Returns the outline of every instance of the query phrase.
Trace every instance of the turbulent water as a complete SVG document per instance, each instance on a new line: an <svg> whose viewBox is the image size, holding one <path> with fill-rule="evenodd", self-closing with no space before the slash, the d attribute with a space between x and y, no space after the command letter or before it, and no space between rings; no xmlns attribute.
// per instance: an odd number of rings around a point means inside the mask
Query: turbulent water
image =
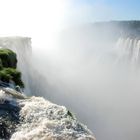
<svg viewBox="0 0 140 140"><path fill-rule="evenodd" d="M52 140L56 139L61 140L75 140L73 139L82 140L93 140L95 139L92 132L84 125L80 123L72 113L63 106L56 105L46 100L42 97L37 97L33 96L29 98L19 93L12 89L8 88L2 88L0 91L0 114L7 113L7 108L10 112L5 116L13 116L13 118L8 117L6 121L1 115L1 124L0 124L2 136L9 139L9 135L14 132L10 139L13 140ZM25 94L34 94L38 92L38 96L40 93L35 86L41 88L41 84L43 80L39 82L36 82L40 80L37 77L41 78L41 76L33 69L31 61L31 42L30 38L15 37L9 38L0 38L0 47L7 48L11 49L17 53L18 63L18 68L23 73L22 77L26 87ZM17 111L15 112L11 110L17 107Z"/></svg>
<svg viewBox="0 0 140 140"><path fill-rule="evenodd" d="M11 139L14 140L27 140L38 139L43 140L48 139L46 140L57 139L66 140L78 139L80 140L85 139L90 140L94 139L91 132L83 125L78 122L68 111L65 107L56 105L51 103L40 97L33 97L31 98L20 102L19 105L24 107L20 110L20 115L21 119L24 118L23 122L22 122L18 128L16 134L15 132Z"/></svg>
<svg viewBox="0 0 140 140"><path fill-rule="evenodd" d="M34 97L28 98L25 96L11 89L7 88L4 88L0 90L0 104L4 103L5 100L10 102L7 104L11 105L10 104L16 107L16 106L20 108L19 117L18 121L20 122L16 125L16 127L15 132L10 139L13 140L39 140L37 139L44 140L52 140L56 139L67 140L75 140L73 139L82 140L93 140L95 139L91 131L87 129L87 127L77 121L77 120L64 106L60 106L52 103L40 97ZM2 109L6 109L6 105L5 104L5 108L0 107L1 109L0 113L2 113ZM9 124L10 127L13 124ZM12 107L11 110L10 109L8 110L12 111ZM11 127L11 132L13 131Z"/></svg>
<svg viewBox="0 0 140 140"><path fill-rule="evenodd" d="M51 77L56 72L55 79L58 84L53 87L56 91L54 95L51 92L46 94L45 89L42 91L45 86L41 87L40 75L34 77L34 70L29 68L31 65L27 58L31 58L30 54L31 50L30 38L4 38L0 39L0 46L12 49L17 52L19 62L18 63L18 68L23 72L23 79L27 87L25 91L29 94L43 95L45 97L50 96L55 96L56 100L67 105L78 114L79 118L86 122L90 128L94 131L97 139L112 140L127 140L138 139L140 126L138 123L140 113L138 109L139 103L139 93L140 89L139 85L140 81L139 65L140 57L140 42L139 38L125 37L120 37L112 43L108 45L103 41L99 50L94 53L94 49L91 47L98 46L101 42L89 43L85 50L84 46L89 40L83 40L82 47L72 49L67 47L68 51L64 49L60 48L61 53L54 56L57 60L57 55L61 56L61 57L56 65L60 65L61 69L55 69L58 71L53 70L54 73L49 73ZM71 120L75 117L64 107L53 104L40 97L32 97L23 101L17 101L22 108L20 112L21 119L24 118L24 120L19 126L14 134L13 133L12 139L41 139L37 137L42 137L42 139L48 138L59 139L93 139L91 132L86 127L82 125L76 120ZM72 44L67 45L74 45L74 43L78 46L81 45L81 39L75 43L71 40ZM20 48L24 48L25 45L25 55ZM78 51L78 60L76 57ZM78 98L80 102L76 102ZM74 51L75 55L72 55ZM57 66L52 68L58 68ZM85 107L81 107L81 104ZM47 83L43 82L47 85ZM42 90L35 90L40 89Z"/></svg>
<svg viewBox="0 0 140 140"><path fill-rule="evenodd" d="M60 53L54 55L55 61L54 59L56 71L51 75L55 74L55 77L51 79L58 83L55 87L57 90L56 95L57 101L62 102L77 113L79 118L95 133L97 139L112 140L118 140L116 139L125 140L138 139L140 136L138 131L140 127L138 120L140 115L139 106L139 94L140 88L139 83L140 83L139 60L140 57L139 52L139 38L131 37L123 37L123 36L113 40L105 42L101 37L97 39L87 35L89 34L85 32L77 35L73 33L69 33L63 42L63 47L60 48ZM85 109L81 109L81 105L84 106ZM98 33L99 35L102 33ZM79 102L77 102L77 98Z"/></svg>

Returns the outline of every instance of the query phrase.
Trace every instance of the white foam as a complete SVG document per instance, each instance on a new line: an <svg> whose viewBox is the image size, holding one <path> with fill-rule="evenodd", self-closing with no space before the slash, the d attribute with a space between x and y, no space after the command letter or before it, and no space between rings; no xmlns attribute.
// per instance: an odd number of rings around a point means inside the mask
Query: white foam
<svg viewBox="0 0 140 140"><path fill-rule="evenodd" d="M72 140L76 139L81 140L95 140L95 139L92 133L87 128L87 127L78 122L74 117L69 114L67 109L63 106L61 106L57 105L45 100L44 98L38 97L32 97L29 99L24 100L26 101L20 101L19 105L23 106L20 112L20 116L23 121L19 126L16 133L14 133L11 139L12 140L56 140Z"/></svg>

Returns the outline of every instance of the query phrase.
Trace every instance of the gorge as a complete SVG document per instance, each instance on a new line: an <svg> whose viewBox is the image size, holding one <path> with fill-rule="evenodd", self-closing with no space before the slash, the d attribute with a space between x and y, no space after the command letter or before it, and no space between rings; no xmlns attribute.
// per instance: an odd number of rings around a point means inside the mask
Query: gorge
<svg viewBox="0 0 140 140"><path fill-rule="evenodd" d="M9 140L7 139L16 140L25 140L38 139L42 140L45 139L49 140L58 139L84 139L95 140L95 139L91 131L87 127L80 123L72 113L67 109L63 106L56 105L46 100L42 97L34 97L36 96L29 97L26 95L26 91L31 95L35 89L33 90L27 88L34 86L37 86L39 83L30 86L30 80L38 80L31 77L30 70L34 68L27 69L31 66L29 55L27 55L29 50L26 46L30 40L29 38L15 37L7 38L0 38L0 58L1 62L0 75L0 139ZM21 69L23 73L22 77L25 82L25 86L29 84L26 88L28 90L23 91L24 85L21 79L21 73L16 69L20 69ZM18 63L18 68L17 67L17 61ZM9 50L12 49L13 51ZM12 52L15 51L16 53ZM20 44L20 49L19 47ZM17 52L17 57L16 55Z"/></svg>
<svg viewBox="0 0 140 140"><path fill-rule="evenodd" d="M57 41L57 45L51 50L49 46L45 48L41 47L38 49L37 56L34 55L34 45L31 49L31 38L21 37L10 37L0 38L0 46L3 48L8 48L16 52L18 61L17 68L21 71L23 80L25 84L25 90L26 96L34 96L29 99L25 99L24 101L16 101L22 108L21 112L22 117L25 117L24 123L20 126L17 132L12 135L11 139L20 139L25 138L27 139L35 137L36 138L46 136L51 139L51 137L58 139L95 139L92 133L84 126L82 126L75 120L71 122L69 119L75 118L70 112L74 112L79 120L88 126L94 133L97 139L112 140L130 140L139 138L139 131L140 126L138 122L140 113L138 108L139 106L139 93L140 89L139 84L140 80L139 65L140 54L139 53L140 44L139 33L140 28L139 21L124 21L118 22L112 21L114 22L97 23L85 25L64 30L59 34L59 38ZM65 105L68 109L62 106L60 106L50 103L50 100L61 105ZM45 132L47 128L49 132L49 134ZM29 122L31 127L27 128ZM39 123L44 127L39 127ZM36 125L39 129L35 129ZM33 132L29 130L33 128ZM33 97L35 96L42 96L40 97ZM32 119L34 123L30 122ZM51 130L53 130L53 135Z"/></svg>

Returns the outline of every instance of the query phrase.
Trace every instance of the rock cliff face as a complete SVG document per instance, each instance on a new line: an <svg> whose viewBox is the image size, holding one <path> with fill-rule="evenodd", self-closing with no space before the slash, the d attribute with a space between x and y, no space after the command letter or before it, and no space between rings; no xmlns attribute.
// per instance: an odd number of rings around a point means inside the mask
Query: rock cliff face
<svg viewBox="0 0 140 140"><path fill-rule="evenodd" d="M15 132L15 128L16 128L19 122L19 113L20 109L16 102L10 97L12 97L12 93L10 94L11 91L9 93L8 90L9 89L3 88L1 86L0 91L0 139L10 139L11 135ZM13 90L11 88L12 92ZM16 91L15 92L16 94Z"/></svg>

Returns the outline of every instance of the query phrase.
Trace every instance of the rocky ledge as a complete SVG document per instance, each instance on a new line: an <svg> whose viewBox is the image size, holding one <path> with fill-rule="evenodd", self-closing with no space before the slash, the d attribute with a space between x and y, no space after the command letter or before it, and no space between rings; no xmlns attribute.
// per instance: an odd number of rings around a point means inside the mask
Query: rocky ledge
<svg viewBox="0 0 140 140"><path fill-rule="evenodd" d="M95 140L95 138L92 132L84 125L80 123L72 113L63 106L60 106L52 103L48 101L41 97L27 97L13 89L4 87L0 89L0 139L4 139L5 140L9 139L14 140L38 140L36 139L43 140Z"/></svg>

